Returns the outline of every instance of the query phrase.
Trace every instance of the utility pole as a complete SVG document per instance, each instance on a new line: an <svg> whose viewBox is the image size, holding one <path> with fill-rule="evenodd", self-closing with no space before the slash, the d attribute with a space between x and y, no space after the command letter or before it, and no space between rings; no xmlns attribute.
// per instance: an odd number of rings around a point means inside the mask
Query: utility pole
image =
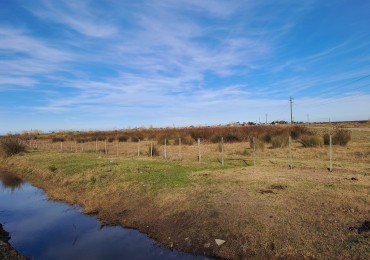
<svg viewBox="0 0 370 260"><path fill-rule="evenodd" d="M266 112L266 125L267 123L267 118L268 114Z"/></svg>
<svg viewBox="0 0 370 260"><path fill-rule="evenodd" d="M293 124L293 113L292 109L293 99L291 96L289 102L290 100L290 106L291 120L291 124Z"/></svg>

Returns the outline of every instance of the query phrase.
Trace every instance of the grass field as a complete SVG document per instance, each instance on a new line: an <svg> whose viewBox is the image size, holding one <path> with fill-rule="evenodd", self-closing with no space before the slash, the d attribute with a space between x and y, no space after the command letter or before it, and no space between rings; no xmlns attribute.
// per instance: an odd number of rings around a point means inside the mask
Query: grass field
<svg viewBox="0 0 370 260"><path fill-rule="evenodd" d="M370 218L370 127L351 128L352 140L345 146L334 145L333 150L333 172L328 172L328 146L323 145L307 149L297 140L292 143L293 169L288 169L288 147L272 149L269 142L256 150L256 165L253 166L253 150L247 140L241 142L225 143L225 166L221 165L219 143L202 142L202 162L197 161L197 143L182 146L183 159L179 158L178 146L174 144L167 146L168 159L164 160L162 152L158 157L151 158L144 154L137 158L137 143L126 143L125 153L95 154L93 141L90 153L86 147L84 153L66 150L62 152L56 147L45 150L31 150L24 154L2 159L2 164L46 191L51 198L81 204L87 213L97 214L105 224L117 224L137 228L153 237L165 246L178 248L189 252L234 259L245 258L308 258L327 259L370 258L370 236L368 223ZM325 126L318 126L309 129L320 134L328 130ZM140 144L147 151L151 141L146 140ZM215 243L215 239L222 239L226 242L220 246Z"/></svg>

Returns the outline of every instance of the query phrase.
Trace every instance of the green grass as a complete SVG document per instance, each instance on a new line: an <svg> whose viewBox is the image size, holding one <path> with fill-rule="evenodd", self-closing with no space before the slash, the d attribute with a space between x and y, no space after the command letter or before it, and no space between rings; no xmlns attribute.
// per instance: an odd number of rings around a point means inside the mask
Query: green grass
<svg viewBox="0 0 370 260"><path fill-rule="evenodd" d="M186 187L197 182L206 183L211 183L211 177L198 178L194 179L191 175L196 172L204 172L224 169L245 167L247 164L242 160L233 160L227 161L223 167L218 161L196 162L185 162L167 161L151 159L118 159L100 158L95 154L81 154L49 152L34 151L27 154L26 158L42 169L46 169L50 172L56 172L57 168L56 178L60 181L72 186L88 189L105 187L107 185L119 185L123 183L129 183L138 185L145 188L146 191L158 191L164 188L175 188Z"/></svg>

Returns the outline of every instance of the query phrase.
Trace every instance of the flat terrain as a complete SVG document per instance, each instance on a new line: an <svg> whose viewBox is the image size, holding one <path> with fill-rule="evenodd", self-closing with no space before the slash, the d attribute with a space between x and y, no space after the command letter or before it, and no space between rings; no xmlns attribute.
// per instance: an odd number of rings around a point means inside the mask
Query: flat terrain
<svg viewBox="0 0 370 260"><path fill-rule="evenodd" d="M234 259L247 258L301 258L316 259L351 258L370 259L370 235L368 223L370 219L370 135L368 127L351 129L352 139L347 146L333 146L333 172L327 171L329 155L328 145L305 149L297 140L292 145L293 169L289 169L288 147L273 149L267 145L256 150L256 165L253 166L253 151L247 143L225 143L225 166L221 165L219 144L202 143L202 162L197 162L197 144L183 147L184 158L180 161L175 144L168 147L168 157L165 161L162 155L155 158L144 156L129 158L123 154L97 154L93 152L79 153L53 150L33 150L24 154L3 159L2 164L47 192L50 198L80 204L87 213L97 214L103 223L137 228L169 247L175 247L188 252ZM215 238L226 241L221 245L217 245ZM317 127L312 130L321 133L325 129Z"/></svg>

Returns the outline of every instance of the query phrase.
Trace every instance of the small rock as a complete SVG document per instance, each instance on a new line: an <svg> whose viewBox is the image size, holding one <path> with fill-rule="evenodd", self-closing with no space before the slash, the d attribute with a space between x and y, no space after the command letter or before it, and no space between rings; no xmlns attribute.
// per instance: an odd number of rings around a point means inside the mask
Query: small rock
<svg viewBox="0 0 370 260"><path fill-rule="evenodd" d="M352 213L356 212L355 211L355 209L351 208L350 211Z"/></svg>
<svg viewBox="0 0 370 260"><path fill-rule="evenodd" d="M186 237L188 238L185 238L185 240L188 246L192 245L191 244L191 242L190 238Z"/></svg>
<svg viewBox="0 0 370 260"><path fill-rule="evenodd" d="M219 246L220 246L226 242L225 240L219 239L215 239L216 244Z"/></svg>
<svg viewBox="0 0 370 260"><path fill-rule="evenodd" d="M204 248L209 248L211 244L209 243L205 243L204 246Z"/></svg>

